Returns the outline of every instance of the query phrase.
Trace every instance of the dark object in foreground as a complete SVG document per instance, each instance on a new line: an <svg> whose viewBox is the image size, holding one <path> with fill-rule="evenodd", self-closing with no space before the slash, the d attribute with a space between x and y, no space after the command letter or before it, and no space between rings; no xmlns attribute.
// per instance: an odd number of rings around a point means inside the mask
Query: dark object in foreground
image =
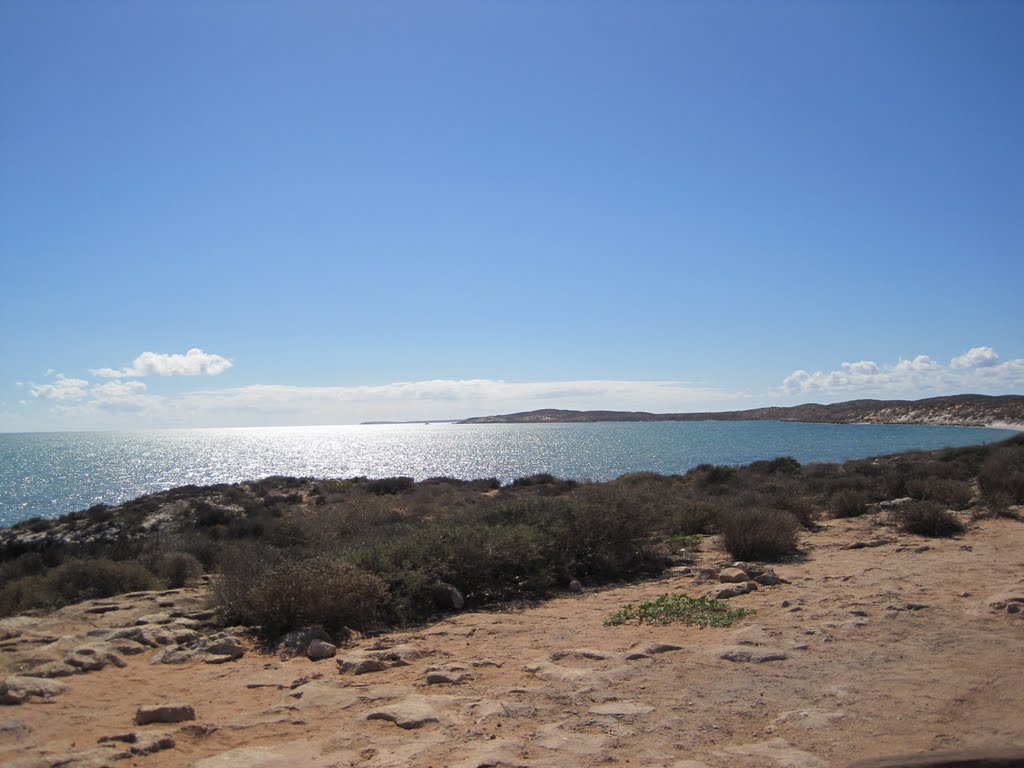
<svg viewBox="0 0 1024 768"><path fill-rule="evenodd" d="M959 752L942 752L917 755L876 758L854 762L849 768L1018 768L1024 765L1024 748L1013 749L985 750L971 750Z"/></svg>

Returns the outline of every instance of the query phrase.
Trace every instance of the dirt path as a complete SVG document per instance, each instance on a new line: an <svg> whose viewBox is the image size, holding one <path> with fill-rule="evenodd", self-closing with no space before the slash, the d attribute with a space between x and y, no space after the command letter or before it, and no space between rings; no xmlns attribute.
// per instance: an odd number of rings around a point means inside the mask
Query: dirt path
<svg viewBox="0 0 1024 768"><path fill-rule="evenodd" d="M986 747L1024 747L1024 615L1004 606L1006 594L1024 599L1024 522L984 520L959 539L935 540L896 534L872 517L828 522L822 531L805 536L806 560L775 569L790 582L734 598L730 603L758 611L725 630L682 626L603 626L603 619L615 609L668 592L705 593L713 584L679 571L657 581L569 596L526 610L463 614L418 631L369 639L339 651L339 658L380 660L384 670L362 674L341 674L336 660L281 659L252 652L226 663L152 664L151 651L124 658L127 665L60 679L71 687L62 695L0 710L0 763L24 766L327 766L542 766L625 765L726 768L839 766L878 755ZM86 615L77 607L31 625L7 622L0 657L6 675L72 647L86 630L127 623L119 612ZM181 701L195 707L196 720L178 725L132 725L140 705ZM167 733L175 746L114 760L133 745L97 740L127 733L144 734L135 744L142 752ZM701 552L698 567L718 567L728 560L722 552ZM157 598L141 595L127 618L133 620ZM881 536L891 543L853 550L843 546ZM164 607L194 599L187 591L164 595Z"/></svg>

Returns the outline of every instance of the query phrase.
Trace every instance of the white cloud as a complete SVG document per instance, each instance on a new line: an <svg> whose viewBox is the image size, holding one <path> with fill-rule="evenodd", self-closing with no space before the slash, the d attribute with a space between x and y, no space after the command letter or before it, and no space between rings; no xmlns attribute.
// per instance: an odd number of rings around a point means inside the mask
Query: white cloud
<svg viewBox="0 0 1024 768"><path fill-rule="evenodd" d="M929 393L946 392L964 393L989 391L1004 392L1024 387L1024 359L1013 359L997 365L998 355L991 347L976 347L953 359L947 368L927 355L919 355L911 359L901 359L893 364L879 364L869 361L841 364L838 370L811 373L802 369L795 371L785 378L782 384L784 391L792 395L816 393L826 395L851 395L873 393L889 396L918 396Z"/></svg>
<svg viewBox="0 0 1024 768"><path fill-rule="evenodd" d="M30 385L30 393L37 398L57 400L77 400L85 397L90 383L84 379L70 378L61 373L57 373L55 382L50 384Z"/></svg>
<svg viewBox="0 0 1024 768"><path fill-rule="evenodd" d="M169 376L217 375L232 367L234 362L220 355L209 353L194 347L184 354L164 354L145 351L137 357L129 367L122 369L102 368L90 370L93 375L108 378L139 377L152 375Z"/></svg>
<svg viewBox="0 0 1024 768"><path fill-rule="evenodd" d="M996 365L999 358L998 354L990 347L975 347L970 349L961 355L952 359L950 365L954 368L972 368L993 366Z"/></svg>

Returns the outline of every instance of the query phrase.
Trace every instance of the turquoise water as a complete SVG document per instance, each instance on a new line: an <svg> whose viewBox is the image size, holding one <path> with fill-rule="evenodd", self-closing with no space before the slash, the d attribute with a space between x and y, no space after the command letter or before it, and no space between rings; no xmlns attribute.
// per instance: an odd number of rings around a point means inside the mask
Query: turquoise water
<svg viewBox="0 0 1024 768"><path fill-rule="evenodd" d="M496 477L505 482L540 471L572 479L607 480L637 469L677 474L702 463L737 464L789 454L802 462L835 461L910 450L969 445L1000 440L1014 433L996 429L905 425L841 425L752 421L493 425L428 424L241 429L171 430L123 433L115 432L0 434L0 526L33 516L54 516L102 502L112 504L178 485L245 481L273 475L332 477L409 475L419 479L443 475L464 478Z"/></svg>

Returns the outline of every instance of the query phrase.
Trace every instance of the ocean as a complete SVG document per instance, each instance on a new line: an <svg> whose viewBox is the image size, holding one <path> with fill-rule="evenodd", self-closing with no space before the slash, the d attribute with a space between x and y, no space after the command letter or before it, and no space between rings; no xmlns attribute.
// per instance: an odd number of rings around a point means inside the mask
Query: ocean
<svg viewBox="0 0 1024 768"><path fill-rule="evenodd" d="M504 482L542 471L577 480L609 480L631 471L648 470L666 474L680 473L702 463L741 464L788 454L802 462L835 461L910 450L981 444L1007 438L1014 432L999 429L908 425L845 425L759 421L466 425L448 423L274 428L0 434L0 525L5 526L33 516L51 517L103 503L114 504L156 491L187 484L231 483L274 475L309 476L324 478L410 476L420 479L445 475L464 479L495 477Z"/></svg>

